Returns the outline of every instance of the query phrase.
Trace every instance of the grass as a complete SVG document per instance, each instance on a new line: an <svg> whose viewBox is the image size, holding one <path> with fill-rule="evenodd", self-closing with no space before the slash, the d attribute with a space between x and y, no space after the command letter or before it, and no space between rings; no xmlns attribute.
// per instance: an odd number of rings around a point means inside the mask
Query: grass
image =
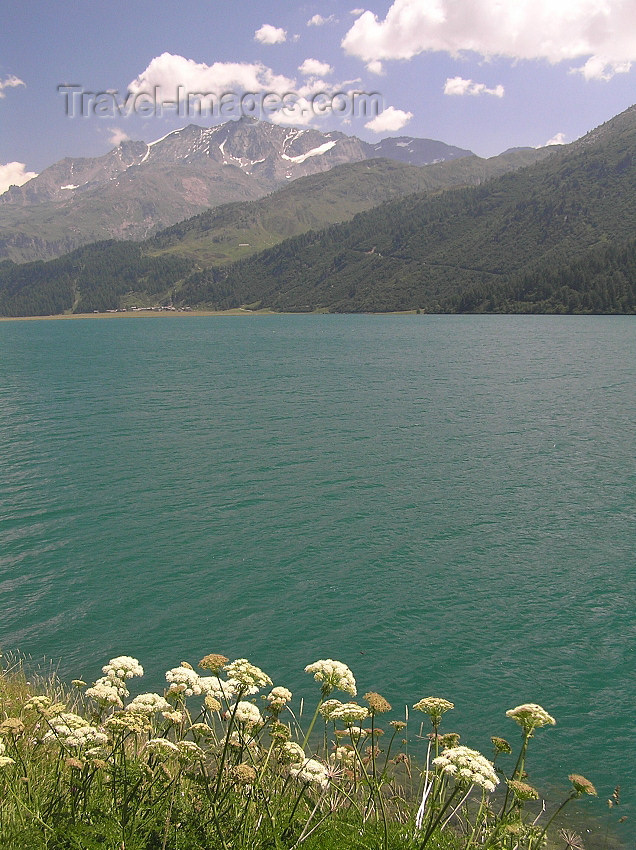
<svg viewBox="0 0 636 850"><path fill-rule="evenodd" d="M360 703L351 700L358 688L347 665L327 659L307 666L321 688L309 723L302 715L302 706L286 688L274 687L266 674L243 658L230 663L224 656L210 655L201 660L199 673L185 662L167 672L165 694L129 695L130 680L144 673L137 660L124 655L111 660L93 685L78 681L64 686L53 672L30 676L22 658L5 658L0 673L0 847L11 850L297 850L468 850L472 848L538 850L551 834L557 848L565 846L551 822L571 800L597 793L586 778L571 774L571 792L557 805L540 806L525 771L527 752L536 731L555 722L539 705L520 706L506 713L522 730L516 759L507 740L494 738L492 760L458 743L459 736L442 733L442 720L453 704L436 696L422 699L412 707L430 719L426 764L417 765L410 759L408 723L389 719L391 707L380 694L368 693ZM333 692L342 691L349 701L334 699Z"/></svg>

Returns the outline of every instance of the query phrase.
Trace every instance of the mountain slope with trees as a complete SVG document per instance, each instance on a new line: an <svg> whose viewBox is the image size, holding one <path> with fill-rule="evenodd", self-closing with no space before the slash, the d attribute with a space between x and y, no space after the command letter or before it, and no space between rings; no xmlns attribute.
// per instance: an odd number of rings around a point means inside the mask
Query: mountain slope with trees
<svg viewBox="0 0 636 850"><path fill-rule="evenodd" d="M402 200L390 202L355 217L351 222L299 236L255 257L229 267L190 275L179 295L186 301L224 307L254 303L280 310L378 311L416 309L442 311L502 309L515 310L527 302L533 309L597 311L632 310L633 278L629 277L631 242L636 221L636 108L632 108L575 143L562 148L545 161L473 188L449 191L434 197L418 194ZM586 271L586 264L598 264L604 249L609 248L617 274L619 266L630 292L617 291L610 299L608 281ZM554 295L576 272L604 287L608 295L577 302L575 297ZM528 292L542 293L527 299Z"/></svg>
<svg viewBox="0 0 636 850"><path fill-rule="evenodd" d="M246 306L288 311L367 311L420 310L438 312L635 312L636 107L631 108L571 145L543 154L544 160L513 171L519 160L480 161L474 157L422 169L418 178L407 166L382 161L343 166L341 172L313 176L254 204L233 204L183 223L142 244L101 242L53 262L17 266L11 262L0 263L0 312L5 315L111 309L131 304L130 299L218 309ZM356 205L373 204L395 191L404 193L420 177L427 189L387 201L354 216ZM256 251L260 244L300 230L306 231L244 259L229 263L238 248ZM314 223L345 212L353 219L318 230L308 230ZM444 181L460 183L460 187L443 189ZM509 172L486 180L498 168Z"/></svg>

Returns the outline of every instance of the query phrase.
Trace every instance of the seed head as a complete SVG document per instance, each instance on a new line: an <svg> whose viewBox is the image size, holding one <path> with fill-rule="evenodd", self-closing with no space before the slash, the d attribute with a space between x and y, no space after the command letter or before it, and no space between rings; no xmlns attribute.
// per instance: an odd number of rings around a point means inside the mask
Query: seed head
<svg viewBox="0 0 636 850"><path fill-rule="evenodd" d="M568 776L572 784L574 789L577 793L577 797L583 794L597 796L597 792L593 784L583 776L576 774L572 774Z"/></svg>
<svg viewBox="0 0 636 850"><path fill-rule="evenodd" d="M500 753L511 754L512 750L510 744L503 738L496 736L492 736L491 739L496 753Z"/></svg>
<svg viewBox="0 0 636 850"><path fill-rule="evenodd" d="M536 800L539 799L539 795L538 791L526 783L516 780L509 780L508 785L513 792L516 799L520 801Z"/></svg>
<svg viewBox="0 0 636 850"><path fill-rule="evenodd" d="M391 710L391 705L385 698L378 693L374 692L370 692L364 695L364 699L368 702L370 711L373 714L378 714L387 712Z"/></svg>
<svg viewBox="0 0 636 850"><path fill-rule="evenodd" d="M209 670L214 673L218 673L222 670L224 665L230 660L223 655L211 653L201 659L198 666L203 669Z"/></svg>

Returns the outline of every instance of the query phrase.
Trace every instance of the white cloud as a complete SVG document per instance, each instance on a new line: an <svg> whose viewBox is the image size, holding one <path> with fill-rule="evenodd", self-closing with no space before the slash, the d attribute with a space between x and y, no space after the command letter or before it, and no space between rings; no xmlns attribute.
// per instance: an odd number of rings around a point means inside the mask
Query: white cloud
<svg viewBox="0 0 636 850"><path fill-rule="evenodd" d="M3 80L0 80L0 99L6 97L4 91L6 88L10 88L27 85L23 81L14 75L10 75Z"/></svg>
<svg viewBox="0 0 636 850"><path fill-rule="evenodd" d="M551 63L588 58L584 65L577 69L588 79L608 79L617 73L625 73L636 58L636 4L617 0L525 0L395 0L382 21L372 11L366 11L356 20L343 39L342 45L346 52L368 62L376 60L407 59L426 51L443 51L455 57L469 50L486 58L496 56L530 60L543 59Z"/></svg>
<svg viewBox="0 0 636 850"><path fill-rule="evenodd" d="M196 62L179 55L165 53L152 59L146 69L127 86L132 96L152 93L158 103L176 101L177 95L184 106L191 104L194 109L198 101L205 111L225 117L239 113L262 117L262 113L254 114L262 108L266 110L268 120L274 123L293 125L306 125L334 114L342 121L348 116L342 104L353 103L360 79L328 82L322 77L333 71L330 65L308 58L299 68L307 77L299 84L296 79L277 74L270 68L261 63L238 63L218 62L211 65ZM256 97L246 98L253 106L243 104L244 93L261 94L263 103ZM270 93L279 96L280 106L271 106ZM225 111L221 111L225 94L232 102ZM338 95L338 106L332 107L332 95Z"/></svg>
<svg viewBox="0 0 636 850"><path fill-rule="evenodd" d="M566 144L566 135L562 132L557 132L551 139L546 142L544 146L559 145Z"/></svg>
<svg viewBox="0 0 636 850"><path fill-rule="evenodd" d="M504 87L500 84L493 88L489 88L483 83L476 83L469 79L464 79L459 76L451 78L447 78L444 88L444 95L458 96L469 95L476 96L484 94L492 95L501 98L504 94Z"/></svg>
<svg viewBox="0 0 636 850"><path fill-rule="evenodd" d="M376 75L384 75L384 68L383 63L379 60L373 60L368 62L366 67L369 72Z"/></svg>
<svg viewBox="0 0 636 850"><path fill-rule="evenodd" d="M299 66L298 70L305 76L324 76L332 73L333 69L328 63L325 63L315 59L308 58Z"/></svg>
<svg viewBox="0 0 636 850"><path fill-rule="evenodd" d="M287 35L286 31L282 28L275 27L269 24L264 24L255 32L254 39L262 44L271 45L283 43L286 41Z"/></svg>
<svg viewBox="0 0 636 850"><path fill-rule="evenodd" d="M327 24L336 22L336 17L332 14L325 18L320 14L314 14L307 22L307 26L314 26L318 27Z"/></svg>
<svg viewBox="0 0 636 850"><path fill-rule="evenodd" d="M0 166L0 194L6 192L11 185L21 186L29 180L37 176L38 173L25 171L26 164L14 161Z"/></svg>
<svg viewBox="0 0 636 850"><path fill-rule="evenodd" d="M349 11L352 16L358 16L364 13L365 10L362 8L355 8Z"/></svg>
<svg viewBox="0 0 636 850"><path fill-rule="evenodd" d="M631 68L631 62L627 61L611 61L599 56L592 56L582 67L573 69L573 72L581 73L586 80L591 80L593 79L605 81L609 80L616 74L629 72Z"/></svg>
<svg viewBox="0 0 636 850"><path fill-rule="evenodd" d="M390 106L364 125L364 127L376 133L389 132L395 132L399 130L407 124L413 116L412 112L407 112Z"/></svg>
<svg viewBox="0 0 636 850"><path fill-rule="evenodd" d="M201 92L220 95L226 92L272 92L283 94L294 89L295 81L284 76L275 74L271 69L261 63L217 62L210 65L195 62L180 55L165 53L152 59L146 69L134 80L129 84L128 89L131 93L153 92L156 85L158 89L157 94L162 101L176 98L178 86L182 86L186 95Z"/></svg>
<svg viewBox="0 0 636 850"><path fill-rule="evenodd" d="M109 137L109 142L114 145L117 146L123 141L129 140L130 137L122 130L118 128L108 128L111 135Z"/></svg>

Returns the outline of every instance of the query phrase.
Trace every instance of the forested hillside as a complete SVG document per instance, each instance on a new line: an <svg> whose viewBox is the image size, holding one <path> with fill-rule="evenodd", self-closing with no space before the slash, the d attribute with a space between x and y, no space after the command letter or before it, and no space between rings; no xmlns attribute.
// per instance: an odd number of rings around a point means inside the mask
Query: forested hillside
<svg viewBox="0 0 636 850"><path fill-rule="evenodd" d="M431 198L420 194L384 205L355 217L351 222L289 240L266 252L222 270L211 270L190 276L180 295L184 300L223 307L254 303L282 310L376 311L418 309L435 311L524 309L524 304L534 309L614 312L633 309L633 279L630 275L631 242L636 221L636 117L632 109L541 163L473 188L449 191ZM575 295L578 274L588 295ZM602 257L613 263L598 271Z"/></svg>
<svg viewBox="0 0 636 850"><path fill-rule="evenodd" d="M112 309L155 302L219 309L247 306L286 311L327 310L341 312L413 310L440 312L634 312L636 308L634 267L636 211L636 106L572 144L551 152L518 152L485 161L472 157L420 169L384 161L343 166L340 171L309 177L256 203L228 205L179 224L143 244L102 242L48 263L0 264L0 313L7 316ZM356 207L377 203L394 192L402 195L415 185L418 191L355 214ZM340 216L350 219L323 229L307 229ZM258 253L258 248L273 241L279 244ZM519 163L545 158L519 170ZM252 251L252 255L234 262L230 259Z"/></svg>
<svg viewBox="0 0 636 850"><path fill-rule="evenodd" d="M151 294L163 291L184 277L191 268L191 262L179 257L151 257L144 254L140 245L134 243L116 242L111 240L87 246L55 260L46 262L40 261L19 265L9 261L0 262L0 315L9 316L53 315L72 310L79 313L108 310L120 302L121 296L140 290Z"/></svg>

